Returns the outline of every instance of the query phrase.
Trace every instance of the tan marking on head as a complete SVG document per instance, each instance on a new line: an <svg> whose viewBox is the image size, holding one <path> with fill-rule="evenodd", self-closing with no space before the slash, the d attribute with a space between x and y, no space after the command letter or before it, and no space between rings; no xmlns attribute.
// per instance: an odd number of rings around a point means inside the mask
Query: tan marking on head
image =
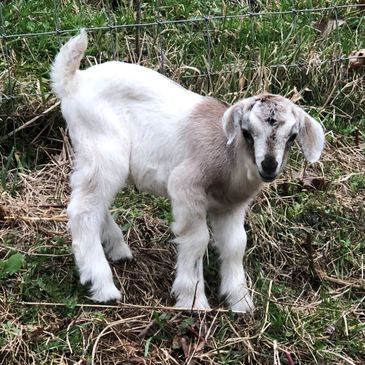
<svg viewBox="0 0 365 365"><path fill-rule="evenodd" d="M275 135L274 137L273 135L269 137L266 142L267 148L267 152L269 152L269 153L274 151L275 145Z"/></svg>

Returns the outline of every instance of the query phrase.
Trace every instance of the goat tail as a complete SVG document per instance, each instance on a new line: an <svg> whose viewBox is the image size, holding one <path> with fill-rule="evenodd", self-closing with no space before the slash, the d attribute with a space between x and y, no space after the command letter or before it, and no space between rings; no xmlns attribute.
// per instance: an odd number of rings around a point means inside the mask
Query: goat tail
<svg viewBox="0 0 365 365"><path fill-rule="evenodd" d="M67 95L77 70L79 69L81 60L87 47L87 34L85 30L81 28L80 34L70 39L61 49L57 55L52 66L51 74L52 88L53 92L60 98L61 98Z"/></svg>

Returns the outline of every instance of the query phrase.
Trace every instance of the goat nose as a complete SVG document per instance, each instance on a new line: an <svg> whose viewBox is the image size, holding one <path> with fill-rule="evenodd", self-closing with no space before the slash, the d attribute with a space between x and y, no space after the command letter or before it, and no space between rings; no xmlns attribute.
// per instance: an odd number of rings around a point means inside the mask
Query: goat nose
<svg viewBox="0 0 365 365"><path fill-rule="evenodd" d="M269 155L265 155L264 159L261 164L264 175L271 176L275 175L275 174L278 164L276 160L273 156Z"/></svg>

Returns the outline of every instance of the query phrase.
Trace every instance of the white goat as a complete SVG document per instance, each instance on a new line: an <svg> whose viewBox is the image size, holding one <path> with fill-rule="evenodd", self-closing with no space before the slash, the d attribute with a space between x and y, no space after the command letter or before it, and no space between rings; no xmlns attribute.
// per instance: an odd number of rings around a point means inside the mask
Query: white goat
<svg viewBox="0 0 365 365"><path fill-rule="evenodd" d="M208 309L209 305L204 291L203 258L209 241L208 216L221 263L220 275L221 279L220 294L224 296L233 311L246 312L253 309L242 263L246 245L246 235L243 224L245 211L264 181L273 181L285 164L290 146L296 138L306 158L312 162L319 158L324 144L324 134L321 125L286 98L277 95L267 94L244 99L230 106L212 98L202 96L187 90L157 72L135 65L118 62L106 62L79 72L79 65L88 44L86 31L69 40L56 57L51 74L54 92L61 100L62 113L67 122L74 149L74 170L71 178L72 196L68 207L69 225L72 236L74 252L82 284L91 283L92 299L101 303L122 297L113 282L112 273L106 257L113 261L132 258L132 253L108 210L117 191L127 183L134 184L139 190L170 197L174 219L172 227L178 246L176 276L172 290L177 300L176 308Z"/></svg>

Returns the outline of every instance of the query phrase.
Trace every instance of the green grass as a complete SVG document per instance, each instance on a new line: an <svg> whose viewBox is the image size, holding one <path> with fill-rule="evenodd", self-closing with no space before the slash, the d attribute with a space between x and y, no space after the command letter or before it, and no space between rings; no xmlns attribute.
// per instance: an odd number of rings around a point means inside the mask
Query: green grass
<svg viewBox="0 0 365 365"><path fill-rule="evenodd" d="M298 150L293 153L287 173L259 195L247 217L248 246L245 260L256 307L253 317L224 312L193 313L170 310L173 300L169 294L174 274L175 254L168 225L173 221L168 200L126 189L117 196L111 211L127 238L136 258L134 262L114 264L115 278L124 295L122 303L100 306L89 302L87 289L79 284L68 236L63 206L67 201L68 157L58 158L67 138L58 107L41 114L56 102L49 85L49 67L61 44L80 28L136 23L136 13L131 1L89 1L13 0L0 3L0 33L10 36L2 39L0 51L0 230L0 364L93 364L141 363L186 364L365 364L364 284L365 220L365 151L364 147L365 115L363 69L351 70L347 61L332 63L331 59L347 56L353 49L364 48L365 18L357 8L256 16L193 21L205 15L216 16L246 14L249 9L246 1L161 1L158 10L155 2L141 2L141 23L155 22L159 9L161 21L189 19L193 22L122 28L89 30L90 41L83 67L115 58L157 69L192 90L230 102L266 90L290 97L301 96L299 103L326 126L328 145L320 164L310 166L305 173L310 182L299 179L304 167ZM274 1L258 0L252 10L263 13L332 5L333 1ZM210 249L206 257L205 278L210 301L215 308L225 308L217 293L219 282L217 260L214 250ZM346 23L325 35L314 28L313 23L337 16ZM56 27L65 33L10 37L31 32L53 32ZM28 127L11 133L35 117L39 117ZM336 5L355 3L348 0L341 0ZM52 164L40 173L42 163Z"/></svg>
<svg viewBox="0 0 365 365"><path fill-rule="evenodd" d="M167 227L172 218L167 200L136 192L133 188L123 190L117 197L111 211L127 237L135 256L135 262L113 264L124 293L123 304L98 306L87 299L87 289L79 284L71 252L69 235L59 234L66 231L65 220L50 231L48 220L24 226L20 219L5 228L0 249L1 285L3 289L0 343L6 364L30 363L34 360L40 364L58 364L62 356L69 362L84 361L91 364L93 353L96 363L111 364L121 361L132 364L145 360L155 364L167 354L175 360L167 363L186 364L189 358L203 364L272 364L275 357L280 364L296 363L305 364L363 364L365 329L363 318L364 299L363 274L365 241L363 200L365 193L359 175L353 175L365 162L364 155L354 164L349 163L354 156L352 146L339 145L335 148L331 145L323 158L324 169L331 171L341 161L341 170L326 175L327 184L317 191L304 186L302 181L294 176L301 167L299 153L294 153L287 173L257 198L247 218L248 245L245 263L254 295L256 310L253 317L215 311L205 314L174 311L167 308L174 303L168 292L172 284L175 256L174 251L168 242L172 238ZM217 296L218 278L218 264L214 250L210 249L206 261L205 273L207 293L214 308L225 308ZM28 175L33 187L19 185L18 206L23 206L22 199L26 199L31 206L49 195L37 171ZM312 166L306 176L320 176L320 166ZM29 218L39 217L39 209L26 211ZM9 346L15 346L23 357L15 357ZM64 209L57 208L49 217L58 216ZM47 213L46 207L40 217Z"/></svg>

